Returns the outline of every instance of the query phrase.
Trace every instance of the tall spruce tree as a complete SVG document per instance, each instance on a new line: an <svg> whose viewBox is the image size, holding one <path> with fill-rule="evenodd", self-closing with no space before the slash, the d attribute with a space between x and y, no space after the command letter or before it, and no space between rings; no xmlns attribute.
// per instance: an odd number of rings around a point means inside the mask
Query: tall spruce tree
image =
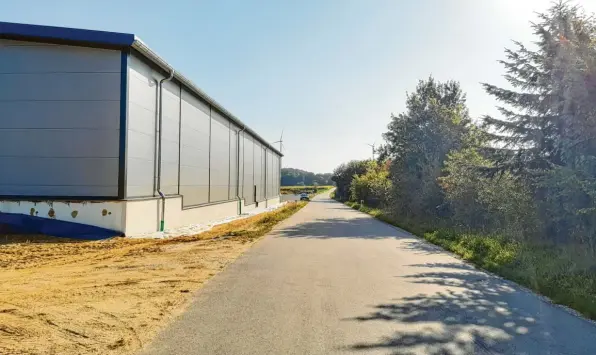
<svg viewBox="0 0 596 355"><path fill-rule="evenodd" d="M538 14L539 22L531 24L537 39L532 50L520 42L514 42L516 49L506 49L506 60L501 61L507 72L505 77L514 89L501 88L488 84L483 84L486 91L505 105L498 108L504 118L484 117L484 125L496 143L490 148L496 161L496 171L508 170L517 173L539 170L547 170L557 166L572 166L586 155L594 156L596 152L596 23L593 18L584 14L581 8L560 1L544 13Z"/></svg>
<svg viewBox="0 0 596 355"><path fill-rule="evenodd" d="M484 84L486 90L505 105L499 109L504 118L484 117L484 124L496 143L489 148L493 155L495 166L489 170L496 172L510 171L519 176L525 176L532 187L544 229L542 235L557 241L566 242L571 238L589 245L596 251L596 20L583 12L581 8L560 1L546 12L539 15L539 22L531 24L537 39L531 49L516 41L516 50L506 50L507 59L501 62L506 68L506 78L512 86L512 90Z"/></svg>

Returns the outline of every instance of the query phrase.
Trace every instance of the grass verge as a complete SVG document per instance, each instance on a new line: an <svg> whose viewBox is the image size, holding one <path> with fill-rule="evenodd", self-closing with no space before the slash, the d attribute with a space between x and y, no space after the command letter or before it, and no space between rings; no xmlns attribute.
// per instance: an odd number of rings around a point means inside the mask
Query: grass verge
<svg viewBox="0 0 596 355"><path fill-rule="evenodd" d="M594 256L578 245L566 246L545 245L508 239L500 235L486 235L475 233L466 233L445 229L435 229L422 226L414 221L398 220L386 214L382 210L373 208L353 202L345 202L350 207L369 214L378 219L408 231L459 256L477 266L516 282L540 294L547 296L555 303L570 307L592 320L596 320L596 265Z"/></svg>
<svg viewBox="0 0 596 355"><path fill-rule="evenodd" d="M60 238L34 237L2 237L0 247L0 348L0 354L129 354L137 351L152 339L154 335L187 305L193 292L249 248L255 241L272 230L276 224L292 215L307 204L303 202L292 202L279 209L221 225L201 234L163 240L118 238L105 241L77 241Z"/></svg>

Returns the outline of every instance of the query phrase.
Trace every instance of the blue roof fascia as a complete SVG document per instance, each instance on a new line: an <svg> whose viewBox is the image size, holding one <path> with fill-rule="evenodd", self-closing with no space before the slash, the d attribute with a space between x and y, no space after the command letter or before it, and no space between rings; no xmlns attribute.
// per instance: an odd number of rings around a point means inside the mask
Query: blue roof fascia
<svg viewBox="0 0 596 355"><path fill-rule="evenodd" d="M130 47L135 40L135 36L132 34L90 30L38 25L22 24L18 23L0 22L0 38L23 40L33 40L53 42L84 44L94 47L118 47L123 48Z"/></svg>

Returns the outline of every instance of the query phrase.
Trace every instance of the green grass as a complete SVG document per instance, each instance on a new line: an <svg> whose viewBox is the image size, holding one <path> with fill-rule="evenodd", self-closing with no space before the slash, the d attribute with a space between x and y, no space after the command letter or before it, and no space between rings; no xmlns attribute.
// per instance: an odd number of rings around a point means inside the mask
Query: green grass
<svg viewBox="0 0 596 355"><path fill-rule="evenodd" d="M479 267L514 281L550 298L553 302L573 308L587 317L596 320L596 262L592 253L587 252L585 248L576 245L566 246L544 245L511 240L500 235L484 235L476 233L466 233L440 228L433 229L411 221L394 219L379 210L353 202L345 202L348 206L371 215L378 219L406 230L428 241L454 253L463 259Z"/></svg>

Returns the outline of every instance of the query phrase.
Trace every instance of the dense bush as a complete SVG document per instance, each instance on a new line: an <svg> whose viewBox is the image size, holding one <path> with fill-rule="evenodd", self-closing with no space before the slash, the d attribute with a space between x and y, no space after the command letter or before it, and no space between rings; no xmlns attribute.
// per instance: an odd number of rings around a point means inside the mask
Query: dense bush
<svg viewBox="0 0 596 355"><path fill-rule="evenodd" d="M331 179L335 182L336 188L336 198L342 201L347 201L350 197L350 188L352 181L354 177L366 173L368 165L368 160L360 161L354 160L344 164L342 164L334 170L333 175Z"/></svg>
<svg viewBox="0 0 596 355"><path fill-rule="evenodd" d="M391 181L389 178L388 164L380 164L375 161L369 161L367 164L367 169L365 173L355 176L350 185L350 198L354 201L364 201L368 206L378 207L382 205L386 208L389 199L391 188Z"/></svg>
<svg viewBox="0 0 596 355"><path fill-rule="evenodd" d="M487 177L479 167L492 167L491 162L480 155L476 149L469 148L458 151L452 152L446 161L444 171L445 175L439 178L450 212L450 225L461 230L473 230L485 232L498 232L516 239L521 239L525 236L532 235L537 232L537 225L536 209L531 193L524 183L507 172L498 176Z"/></svg>

